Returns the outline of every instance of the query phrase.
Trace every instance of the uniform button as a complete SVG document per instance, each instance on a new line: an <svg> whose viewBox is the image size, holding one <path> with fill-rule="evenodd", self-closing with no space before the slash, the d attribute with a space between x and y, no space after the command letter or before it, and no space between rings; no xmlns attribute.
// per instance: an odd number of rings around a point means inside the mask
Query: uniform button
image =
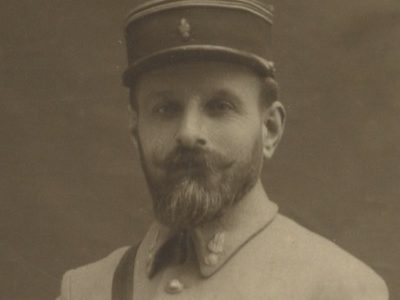
<svg viewBox="0 0 400 300"><path fill-rule="evenodd" d="M167 285L165 289L167 293L174 294L175 294L179 293L183 291L184 287L183 283L177 279L172 279Z"/></svg>
<svg viewBox="0 0 400 300"><path fill-rule="evenodd" d="M218 262L219 258L217 257L219 256L214 253L210 253L212 254L207 255L204 260L205 264L211 266L215 266Z"/></svg>

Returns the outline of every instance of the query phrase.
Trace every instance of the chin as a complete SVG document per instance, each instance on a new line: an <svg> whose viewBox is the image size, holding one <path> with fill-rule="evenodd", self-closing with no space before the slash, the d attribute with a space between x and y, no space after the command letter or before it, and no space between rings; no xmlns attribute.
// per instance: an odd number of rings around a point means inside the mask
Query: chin
<svg viewBox="0 0 400 300"><path fill-rule="evenodd" d="M232 193L228 192L226 186L220 185L218 189L212 189L205 187L197 181L188 179L183 181L171 191L167 192L162 195L158 194L154 200L154 211L157 219L163 224L169 227L178 228L191 228L196 227L204 223L209 222L219 217L222 213L224 209L232 205L234 197Z"/></svg>

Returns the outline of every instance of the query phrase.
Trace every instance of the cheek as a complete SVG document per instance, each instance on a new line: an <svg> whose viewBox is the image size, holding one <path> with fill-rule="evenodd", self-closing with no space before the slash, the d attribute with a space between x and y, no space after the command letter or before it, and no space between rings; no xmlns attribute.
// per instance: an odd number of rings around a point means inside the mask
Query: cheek
<svg viewBox="0 0 400 300"><path fill-rule="evenodd" d="M142 154L147 161L154 159L156 157L162 157L172 149L172 143L173 139L171 135L174 129L169 126L159 126L151 122L145 122L139 119L138 126L138 134L142 149Z"/></svg>
<svg viewBox="0 0 400 300"><path fill-rule="evenodd" d="M241 158L251 155L256 140L260 139L262 135L261 132L262 127L258 118L242 118L239 120L235 120L235 122L228 122L216 125L210 133L210 139L213 145L222 152L234 157Z"/></svg>

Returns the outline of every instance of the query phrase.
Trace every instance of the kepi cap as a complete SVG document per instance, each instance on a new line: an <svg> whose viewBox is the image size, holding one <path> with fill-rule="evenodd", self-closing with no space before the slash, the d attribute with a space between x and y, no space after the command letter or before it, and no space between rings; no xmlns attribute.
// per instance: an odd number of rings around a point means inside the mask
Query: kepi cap
<svg viewBox="0 0 400 300"><path fill-rule="evenodd" d="M128 67L123 76L124 85L130 86L137 75L146 70L165 64L172 64L187 60L192 61L202 61L208 59L212 59L220 61L230 61L245 64L253 68L262 76L274 76L274 66L270 60L271 54L271 32L273 13L272 6L253 0L152 0L138 6L129 14L126 20L125 30L128 58Z"/></svg>

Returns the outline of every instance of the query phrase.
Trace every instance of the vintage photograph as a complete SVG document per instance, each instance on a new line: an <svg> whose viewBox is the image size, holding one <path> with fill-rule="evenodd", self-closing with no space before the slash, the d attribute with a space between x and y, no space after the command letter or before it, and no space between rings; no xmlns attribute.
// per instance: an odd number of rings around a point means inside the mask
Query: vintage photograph
<svg viewBox="0 0 400 300"><path fill-rule="evenodd" d="M7 0L0 3L0 67L1 85L0 117L3 142L1 147L0 274L0 298L10 300L157 300L161 299L210 300L377 300L400 299L400 1L344 0L334 2L275 0L132 0L103 1L23 0L13 3Z"/></svg>

